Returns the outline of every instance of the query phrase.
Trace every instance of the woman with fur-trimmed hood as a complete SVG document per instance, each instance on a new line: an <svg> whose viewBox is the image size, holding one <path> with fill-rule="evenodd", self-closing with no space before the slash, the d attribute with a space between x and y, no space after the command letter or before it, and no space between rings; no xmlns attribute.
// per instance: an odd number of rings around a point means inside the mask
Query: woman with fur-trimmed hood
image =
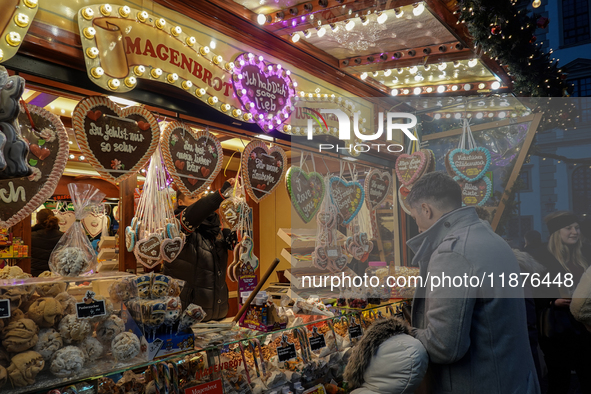
<svg viewBox="0 0 591 394"><path fill-rule="evenodd" d="M427 352L421 342L410 335L409 327L405 322L397 318L382 319L373 323L353 350L345 370L344 379L348 382L349 388L353 390L351 394L400 394L413 393L419 386L427 370L429 359Z"/></svg>

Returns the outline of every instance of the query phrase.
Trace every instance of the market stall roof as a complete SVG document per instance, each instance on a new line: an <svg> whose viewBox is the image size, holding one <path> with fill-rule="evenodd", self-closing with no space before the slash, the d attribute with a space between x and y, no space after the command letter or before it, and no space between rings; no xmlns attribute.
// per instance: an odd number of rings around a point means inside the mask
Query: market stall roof
<svg viewBox="0 0 591 394"><path fill-rule="evenodd" d="M310 54L336 65L338 69L387 94L398 96L452 94L467 95L510 92L512 87L511 81L506 71L500 64L474 48L472 41L465 28L454 14L458 4L454 1L428 0L421 2L402 0L323 0L317 1L283 0L266 1L254 0L219 0L215 4L256 24L265 30Z"/></svg>

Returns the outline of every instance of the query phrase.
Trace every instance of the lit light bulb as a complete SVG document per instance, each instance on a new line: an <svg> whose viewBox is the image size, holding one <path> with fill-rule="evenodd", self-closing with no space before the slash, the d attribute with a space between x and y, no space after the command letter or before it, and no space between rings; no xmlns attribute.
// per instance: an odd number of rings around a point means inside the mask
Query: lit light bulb
<svg viewBox="0 0 591 394"><path fill-rule="evenodd" d="M392 72L393 71L389 69L389 70L384 71L384 76L390 76Z"/></svg>
<svg viewBox="0 0 591 394"><path fill-rule="evenodd" d="M436 113L434 116L434 119L437 120L441 119L441 115L440 113Z"/></svg>
<svg viewBox="0 0 591 394"><path fill-rule="evenodd" d="M326 28L324 27L320 27L317 32L318 37L323 37L326 33Z"/></svg>
<svg viewBox="0 0 591 394"><path fill-rule="evenodd" d="M399 92L398 89L392 89L391 94L393 96L397 96Z"/></svg>
<svg viewBox="0 0 591 394"><path fill-rule="evenodd" d="M447 64L445 63L441 63L438 65L438 69L441 71L445 70L447 68Z"/></svg>
<svg viewBox="0 0 591 394"><path fill-rule="evenodd" d="M457 91L458 90L458 86L457 85L453 85L451 89L453 90L451 91Z"/></svg>
<svg viewBox="0 0 591 394"><path fill-rule="evenodd" d="M305 30L304 33L305 38L310 38L312 34L313 33L309 30Z"/></svg>
<svg viewBox="0 0 591 394"><path fill-rule="evenodd" d="M427 87L426 90L427 93L431 93L433 92L433 88L431 87Z"/></svg>
<svg viewBox="0 0 591 394"><path fill-rule="evenodd" d="M505 118L506 116L506 112L502 111L501 111L498 116L500 117L498 118Z"/></svg>
<svg viewBox="0 0 591 394"><path fill-rule="evenodd" d="M469 91L472 88L470 84L464 84L463 88L465 91Z"/></svg>
<svg viewBox="0 0 591 394"><path fill-rule="evenodd" d="M368 75L367 72L363 72L360 76L361 79L364 80L366 79Z"/></svg>
<svg viewBox="0 0 591 394"><path fill-rule="evenodd" d="M337 32L339 30L340 26L338 24L334 23L332 24L330 24L331 29L333 32Z"/></svg>
<svg viewBox="0 0 591 394"><path fill-rule="evenodd" d="M477 59L472 59L468 61L468 66L471 67L471 68L476 66L478 62Z"/></svg>
<svg viewBox="0 0 591 394"><path fill-rule="evenodd" d="M400 18L404 15L404 11L400 8L396 8L395 10L395 14L396 18Z"/></svg>
<svg viewBox="0 0 591 394"><path fill-rule="evenodd" d="M534 8L536 8L540 7L541 3L541 0L534 0L532 4L533 9Z"/></svg>
<svg viewBox="0 0 591 394"><path fill-rule="evenodd" d="M379 24L381 24L385 23L388 18L387 14L385 12L381 12L376 15L378 15L377 20Z"/></svg>
<svg viewBox="0 0 591 394"><path fill-rule="evenodd" d="M418 74L414 77L414 80L418 82L422 82L424 79L424 78L420 73Z"/></svg>
<svg viewBox="0 0 591 394"><path fill-rule="evenodd" d="M441 93L445 92L446 88L445 85L439 85L437 88L437 92L440 93Z"/></svg>
<svg viewBox="0 0 591 394"><path fill-rule="evenodd" d="M422 91L423 90L419 87L415 87L417 88L414 88L413 92L415 95L419 95Z"/></svg>
<svg viewBox="0 0 591 394"><path fill-rule="evenodd" d="M345 27L347 31L348 31L352 30L355 26L355 22L351 19L346 23Z"/></svg>
<svg viewBox="0 0 591 394"><path fill-rule="evenodd" d="M418 67L416 66L414 66L410 68L409 71L412 75L413 74L417 73L418 69Z"/></svg>
<svg viewBox="0 0 591 394"><path fill-rule="evenodd" d="M259 14L257 17L257 21L259 25L264 25L266 21L266 16L263 14Z"/></svg>
<svg viewBox="0 0 591 394"><path fill-rule="evenodd" d="M424 7L423 3L419 3L413 10L413 14L416 16L417 16L421 15L424 11L425 7Z"/></svg>
<svg viewBox="0 0 591 394"><path fill-rule="evenodd" d="M500 88L500 83L497 81L496 81L491 84L491 89L495 90Z"/></svg>
<svg viewBox="0 0 591 394"><path fill-rule="evenodd" d="M483 83L481 83L478 85L478 89L482 89L481 90L485 88L487 86Z"/></svg>
<svg viewBox="0 0 591 394"><path fill-rule="evenodd" d="M476 114L476 118L478 119L482 119L483 117L483 113L479 112Z"/></svg>

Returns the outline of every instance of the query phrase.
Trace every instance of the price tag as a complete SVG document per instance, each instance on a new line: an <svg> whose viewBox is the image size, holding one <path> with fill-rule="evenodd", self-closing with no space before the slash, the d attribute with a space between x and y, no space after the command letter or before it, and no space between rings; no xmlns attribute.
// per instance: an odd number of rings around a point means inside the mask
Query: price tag
<svg viewBox="0 0 591 394"><path fill-rule="evenodd" d="M324 335L320 334L316 334L318 335L309 338L310 347L312 351L316 351L325 348L326 346Z"/></svg>
<svg viewBox="0 0 591 394"><path fill-rule="evenodd" d="M77 318L82 319L86 318L90 318L100 316L105 316L106 314L105 300L95 300L88 304L84 302L76 303L76 310Z"/></svg>
<svg viewBox="0 0 591 394"><path fill-rule="evenodd" d="M0 318L9 318L11 315L10 302L11 301L7 299L4 299L0 300Z"/></svg>
<svg viewBox="0 0 591 394"><path fill-rule="evenodd" d="M327 255L330 257L336 257L338 256L338 252L337 249L331 249L327 250Z"/></svg>
<svg viewBox="0 0 591 394"><path fill-rule="evenodd" d="M284 362L293 359L297 358L297 356L296 349L294 344L289 344L289 345L282 347L278 347L277 350L278 358L279 362Z"/></svg>
<svg viewBox="0 0 591 394"><path fill-rule="evenodd" d="M348 328L350 339L354 339L362 336L363 335L361 325L355 325Z"/></svg>

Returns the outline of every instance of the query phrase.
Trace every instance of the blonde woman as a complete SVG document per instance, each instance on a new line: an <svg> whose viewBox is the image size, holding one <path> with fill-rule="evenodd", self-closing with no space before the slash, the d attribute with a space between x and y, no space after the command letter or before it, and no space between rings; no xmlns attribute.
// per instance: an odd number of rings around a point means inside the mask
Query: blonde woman
<svg viewBox="0 0 591 394"><path fill-rule="evenodd" d="M546 290L537 302L541 332L539 343L543 351L548 370L548 393L565 393L569 391L571 371L576 371L582 392L591 394L591 336L580 323L576 322L569 309L573 292L591 261L591 248L584 242L577 217L570 212L558 211L547 216L545 220L550 234L546 252L532 253L533 257L546 267L554 286L549 289L545 284L537 290L539 291L545 286ZM572 282L565 283L564 279L572 275ZM561 278L561 285L556 282L557 278Z"/></svg>

